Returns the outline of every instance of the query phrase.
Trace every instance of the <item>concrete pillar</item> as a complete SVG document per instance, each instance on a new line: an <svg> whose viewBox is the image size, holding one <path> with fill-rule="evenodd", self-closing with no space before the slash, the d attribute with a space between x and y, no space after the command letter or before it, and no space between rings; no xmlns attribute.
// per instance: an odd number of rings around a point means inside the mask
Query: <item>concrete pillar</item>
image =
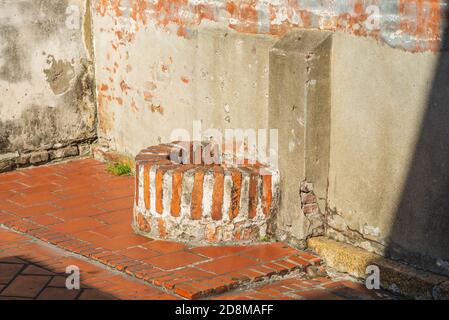
<svg viewBox="0 0 449 320"><path fill-rule="evenodd" d="M277 238L291 242L295 245L302 247L306 246L305 241L308 237L324 233L324 217L322 213L325 209L329 163L330 119L331 88L330 83L330 68L332 41L331 33L319 31L298 31L289 34L275 44L270 53L269 123L270 129L279 129L279 157L278 161L281 179L280 187L281 191L281 198L278 221Z"/></svg>

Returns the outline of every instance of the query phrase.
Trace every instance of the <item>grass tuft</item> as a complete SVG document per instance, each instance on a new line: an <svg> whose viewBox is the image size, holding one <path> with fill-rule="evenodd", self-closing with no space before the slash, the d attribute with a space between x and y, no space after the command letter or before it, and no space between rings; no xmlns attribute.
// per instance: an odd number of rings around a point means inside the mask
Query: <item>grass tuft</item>
<svg viewBox="0 0 449 320"><path fill-rule="evenodd" d="M123 163L110 163L108 166L107 171L112 174L118 176L131 176L132 174L132 170L129 164Z"/></svg>
<svg viewBox="0 0 449 320"><path fill-rule="evenodd" d="M272 240L270 236L266 235L265 236L260 238L260 241L263 242L271 242L271 240Z"/></svg>

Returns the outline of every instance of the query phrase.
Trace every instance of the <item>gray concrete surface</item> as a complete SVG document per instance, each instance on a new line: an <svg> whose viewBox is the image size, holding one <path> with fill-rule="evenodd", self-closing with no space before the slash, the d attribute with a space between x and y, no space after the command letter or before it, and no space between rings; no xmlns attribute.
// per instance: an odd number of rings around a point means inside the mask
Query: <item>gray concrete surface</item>
<svg viewBox="0 0 449 320"><path fill-rule="evenodd" d="M326 204L327 180L329 161L330 99L330 65L332 38L330 33L316 31L293 32L278 42L270 52L270 84L269 127L279 129L279 167L281 178L281 199L278 217L278 237L288 239L299 246L306 246L305 242L308 237L320 235L324 232L324 218L323 214ZM300 196L300 188L301 182L311 182L312 190L317 197L321 208L315 212L308 213L304 212Z"/></svg>

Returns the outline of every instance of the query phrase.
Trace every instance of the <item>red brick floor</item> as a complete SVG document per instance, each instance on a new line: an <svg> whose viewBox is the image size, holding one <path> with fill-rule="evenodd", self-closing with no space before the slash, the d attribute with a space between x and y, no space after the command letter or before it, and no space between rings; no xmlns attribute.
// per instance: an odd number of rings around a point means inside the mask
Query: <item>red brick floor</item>
<svg viewBox="0 0 449 320"><path fill-rule="evenodd" d="M153 285L188 299L195 299L224 293L251 281L266 280L274 276L285 275L296 270L303 271L308 266L320 263L320 259L305 252L299 251L282 243L273 243L249 246L231 247L188 247L179 243L153 240L134 234L131 225L134 189L134 179L129 177L117 177L107 173L105 165L91 158L13 172L0 175L0 223L8 228L25 233L70 252L78 254L143 280ZM299 298L306 297L299 294Z"/></svg>
<svg viewBox="0 0 449 320"><path fill-rule="evenodd" d="M219 300L384 300L393 299L393 296L381 290L369 290L361 284L345 280L337 280L324 277L309 279L300 276L292 278L280 280L273 283L261 285L251 289L238 292L226 293L220 296L213 298Z"/></svg>
<svg viewBox="0 0 449 320"><path fill-rule="evenodd" d="M32 299L41 300L101 300L124 299L176 299L178 298L163 291L142 283L128 276L114 272L75 257L67 252L45 246L25 236L0 228L0 300L28 300ZM68 290L65 285L67 274L65 274L66 267L71 265L79 267L81 276L81 283L80 290Z"/></svg>

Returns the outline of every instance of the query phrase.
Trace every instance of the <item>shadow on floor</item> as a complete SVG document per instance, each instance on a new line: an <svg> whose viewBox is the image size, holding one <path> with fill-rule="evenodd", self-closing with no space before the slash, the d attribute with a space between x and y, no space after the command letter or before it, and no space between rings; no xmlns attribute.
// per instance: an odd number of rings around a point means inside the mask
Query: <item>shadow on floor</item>
<svg viewBox="0 0 449 320"><path fill-rule="evenodd" d="M42 266L29 261L22 257L8 257L4 258L0 258L0 300L113 300L117 298L82 284L81 280L80 290L68 290L66 287L66 280L68 275L64 273L59 273Z"/></svg>

